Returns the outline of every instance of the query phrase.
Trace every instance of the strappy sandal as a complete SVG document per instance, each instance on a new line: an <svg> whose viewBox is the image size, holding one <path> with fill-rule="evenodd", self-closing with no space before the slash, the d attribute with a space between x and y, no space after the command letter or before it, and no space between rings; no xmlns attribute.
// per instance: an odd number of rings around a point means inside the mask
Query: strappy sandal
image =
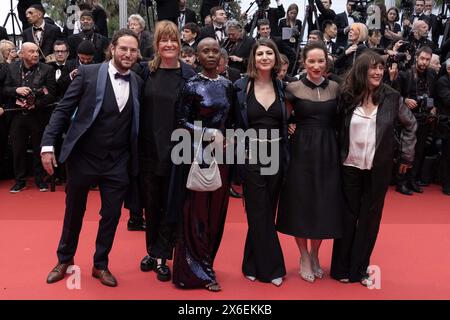
<svg viewBox="0 0 450 320"><path fill-rule="evenodd" d="M213 292L217 292L221 291L221 287L220 287L219 283L215 282L212 282L207 284L206 283L205 288L209 291Z"/></svg>
<svg viewBox="0 0 450 320"><path fill-rule="evenodd" d="M302 279L310 283L312 283L315 281L315 277L313 273L309 272L306 272L304 267L303 266L303 261L300 257L300 269L299 273Z"/></svg>

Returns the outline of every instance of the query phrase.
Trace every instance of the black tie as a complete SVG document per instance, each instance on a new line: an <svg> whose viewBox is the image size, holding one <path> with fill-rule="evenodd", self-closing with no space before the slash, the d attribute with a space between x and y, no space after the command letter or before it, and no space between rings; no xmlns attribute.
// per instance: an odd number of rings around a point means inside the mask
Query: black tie
<svg viewBox="0 0 450 320"><path fill-rule="evenodd" d="M36 33L38 31L42 31L44 30L40 27L33 27L33 29Z"/></svg>
<svg viewBox="0 0 450 320"><path fill-rule="evenodd" d="M220 27L219 29L219 27L215 27L215 31L219 31L223 32L224 31L224 27Z"/></svg>
<svg viewBox="0 0 450 320"><path fill-rule="evenodd" d="M130 73L123 75L117 72L116 74L115 72L115 79L123 79L125 81L130 81Z"/></svg>
<svg viewBox="0 0 450 320"><path fill-rule="evenodd" d="M64 65L60 65L56 64L56 69L61 70L63 69Z"/></svg>

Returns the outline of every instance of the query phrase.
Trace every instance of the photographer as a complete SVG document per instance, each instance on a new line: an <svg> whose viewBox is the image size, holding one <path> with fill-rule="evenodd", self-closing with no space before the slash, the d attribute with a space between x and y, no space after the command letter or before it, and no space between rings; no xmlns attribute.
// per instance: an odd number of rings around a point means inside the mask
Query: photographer
<svg viewBox="0 0 450 320"><path fill-rule="evenodd" d="M245 25L245 31L248 33L253 32L252 27L256 25L257 21L261 19L268 19L270 22L271 31L273 36L281 36L281 32L278 25L279 20L285 16L285 11L283 5L281 4L281 0L276 0L277 8L270 8L270 0L256 0L257 6L258 4L258 9L254 15L251 21ZM246 18L245 14L243 18Z"/></svg>
<svg viewBox="0 0 450 320"><path fill-rule="evenodd" d="M337 14L334 20L338 29L337 39L336 40L336 44L340 47L347 47L348 42L347 41L348 37L347 35L349 31L351 26L355 22L359 22L354 19L354 14L353 9L355 5L356 1L354 0L348 0L346 6L346 11L341 13Z"/></svg>
<svg viewBox="0 0 450 320"><path fill-rule="evenodd" d="M443 169L442 182L442 192L446 195L450 195L450 59L446 59L446 68L447 74L443 76L437 81L436 90L437 107L438 107L439 114L447 116L446 123L446 130L443 136L442 151L441 164Z"/></svg>
<svg viewBox="0 0 450 320"><path fill-rule="evenodd" d="M416 51L420 48L424 46L431 48L433 52L437 49L434 43L427 38L428 34L429 28L428 24L424 21L422 20L418 20L413 23L413 24L411 32L409 36L408 41L414 46Z"/></svg>
<svg viewBox="0 0 450 320"><path fill-rule="evenodd" d="M46 107L55 101L56 87L55 73L52 67L46 64L39 62L39 48L33 43L28 42L23 44L21 49L22 61L18 61L8 65L8 67L3 94L10 99L9 108L19 108L23 111L15 113L12 117L10 135L12 143L13 152L14 172L16 182L9 191L12 193L18 193L26 187L26 178L27 170L26 159L28 138L30 135L33 149L33 158L35 182L40 191L47 191L48 187L44 180L44 172L40 160L40 145L43 132L50 115L50 110Z"/></svg>
<svg viewBox="0 0 450 320"><path fill-rule="evenodd" d="M394 80L392 84L401 94L407 107L413 111L418 123L418 128L416 132L417 142L415 149L415 158L411 170L405 174L398 175L396 191L406 195L412 195L412 192L422 193L423 191L420 185L423 185L419 180L421 169L425 154L424 154L427 138L431 131L430 116L434 115L436 111L434 103L436 74L429 66L432 55L431 48L424 46L419 49L416 53L416 58L414 66L409 70L399 72L397 76L393 75Z"/></svg>
<svg viewBox="0 0 450 320"><path fill-rule="evenodd" d="M314 0L309 0L308 10L309 8L310 12L308 16L308 27L309 25L308 33L314 30L317 30L318 25L319 30L323 32L324 28L323 23L327 20L334 20L336 16L335 11L331 9L332 0L315 0L315 7L314 4ZM313 22L313 11L316 11L318 9L321 14L317 17L317 21Z"/></svg>
<svg viewBox="0 0 450 320"><path fill-rule="evenodd" d="M241 26L236 20L229 20L226 25L226 30L228 37L225 41L222 46L228 52L229 56L229 65L230 67L238 69L241 73L245 73L247 70L248 58L254 43L255 43L255 39L251 37L246 35Z"/></svg>

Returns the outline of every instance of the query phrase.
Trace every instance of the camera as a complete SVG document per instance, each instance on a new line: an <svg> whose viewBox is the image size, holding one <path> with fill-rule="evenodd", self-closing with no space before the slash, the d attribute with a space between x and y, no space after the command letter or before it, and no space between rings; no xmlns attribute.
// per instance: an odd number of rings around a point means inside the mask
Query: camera
<svg viewBox="0 0 450 320"><path fill-rule="evenodd" d="M396 54L392 56L389 56L386 63L387 67L391 67L393 63L396 63L400 71L404 71L408 69L412 66L413 61L412 57L414 56L415 52L415 48L411 43L407 41L403 41ZM409 54L409 58L408 60L408 56Z"/></svg>
<svg viewBox="0 0 450 320"><path fill-rule="evenodd" d="M355 21L356 22L366 23L367 18L368 14L367 15L368 3L371 1L365 0L354 0L356 1L352 1L349 3L352 9L352 11L351 15Z"/></svg>
<svg viewBox="0 0 450 320"><path fill-rule="evenodd" d="M434 102L433 98L431 98L426 94L422 94L424 95L419 95L416 100L417 102L417 107L419 112L422 113L429 113L434 106Z"/></svg>
<svg viewBox="0 0 450 320"><path fill-rule="evenodd" d="M38 88L40 89L32 89L32 91L26 96L19 96L17 99L21 101L25 106L26 104L26 108L29 108L35 105L36 101L36 98L40 97L45 95L45 90L42 88Z"/></svg>

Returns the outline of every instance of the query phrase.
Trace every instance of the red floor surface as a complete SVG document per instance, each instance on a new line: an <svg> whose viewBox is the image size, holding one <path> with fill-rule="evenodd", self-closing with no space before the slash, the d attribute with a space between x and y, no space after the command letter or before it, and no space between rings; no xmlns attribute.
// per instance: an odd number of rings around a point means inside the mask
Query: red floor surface
<svg viewBox="0 0 450 320"><path fill-rule="evenodd" d="M110 258L110 268L118 280L119 286L115 288L105 287L90 276L98 218L99 203L98 192L91 192L75 261L81 270L80 289L68 289L66 280L50 285L45 282L47 274L56 262L56 249L61 230L64 208L64 192L60 186L55 193L40 193L33 187L13 196L8 191L12 181L0 181L0 299L178 299L193 300L216 299L283 299L287 300L332 299L450 299L450 198L441 194L438 186L427 187L424 194L407 197L389 190L382 225L371 263L381 269L381 288L370 290L358 284L340 284L328 276L311 284L301 280L298 274L299 264L299 253L292 238L280 235L288 274L282 286L278 288L270 284L248 282L241 274L242 251L247 228L241 200L231 199L224 236L215 264L215 268L223 290L217 294L202 289L185 291L175 288L172 284L158 282L154 273L142 273L139 269L139 262L145 254L144 232L127 232L126 225L128 214L124 209ZM324 241L320 255L322 266L328 273L330 261L332 241Z"/></svg>

